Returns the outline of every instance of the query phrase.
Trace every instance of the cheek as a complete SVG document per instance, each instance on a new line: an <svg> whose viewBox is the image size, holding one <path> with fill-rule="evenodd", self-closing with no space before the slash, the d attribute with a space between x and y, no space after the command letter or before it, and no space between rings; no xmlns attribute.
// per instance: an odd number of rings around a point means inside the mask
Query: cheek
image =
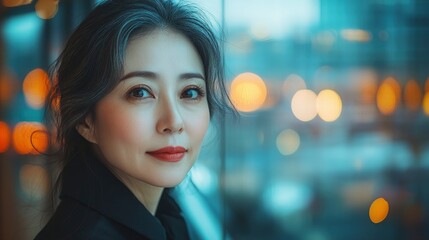
<svg viewBox="0 0 429 240"><path fill-rule="evenodd" d="M99 141L104 142L108 141L109 142L122 143L129 144L130 146L134 145L143 140L145 134L143 130L148 129L147 125L150 123L144 122L145 118L141 117L138 112L133 111L125 106L113 106L109 104L100 104L97 113L97 117L95 127L96 135Z"/></svg>
<svg viewBox="0 0 429 240"><path fill-rule="evenodd" d="M201 143L204 137L209 125L210 118L208 110L206 111L208 112L204 112L198 115L195 115L188 120L187 128L193 143L194 144L199 146Z"/></svg>

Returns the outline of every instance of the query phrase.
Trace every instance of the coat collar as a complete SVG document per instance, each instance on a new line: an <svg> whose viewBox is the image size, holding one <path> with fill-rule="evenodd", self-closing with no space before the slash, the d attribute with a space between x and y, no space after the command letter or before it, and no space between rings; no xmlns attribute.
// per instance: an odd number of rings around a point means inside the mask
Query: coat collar
<svg viewBox="0 0 429 240"><path fill-rule="evenodd" d="M76 159L69 162L66 166L63 172L62 187L60 198L68 197L72 198L97 211L108 218L120 223L150 239L165 239L169 239L179 235L187 234L186 225L180 213L180 209L172 198L168 194L168 189L164 190L155 217L145 208L125 185L121 182L93 155L89 155L81 159Z"/></svg>

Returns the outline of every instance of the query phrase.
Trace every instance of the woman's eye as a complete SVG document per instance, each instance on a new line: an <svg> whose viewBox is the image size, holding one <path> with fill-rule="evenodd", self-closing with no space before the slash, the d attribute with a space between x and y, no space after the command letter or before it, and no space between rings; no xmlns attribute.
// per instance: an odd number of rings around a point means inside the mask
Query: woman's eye
<svg viewBox="0 0 429 240"><path fill-rule="evenodd" d="M139 87L131 90L128 95L129 95L130 98L137 99L144 99L149 97L153 97L153 95L145 88Z"/></svg>
<svg viewBox="0 0 429 240"><path fill-rule="evenodd" d="M198 100L204 96L204 93L202 89L195 87L187 89L183 92L181 97L186 99L193 100Z"/></svg>

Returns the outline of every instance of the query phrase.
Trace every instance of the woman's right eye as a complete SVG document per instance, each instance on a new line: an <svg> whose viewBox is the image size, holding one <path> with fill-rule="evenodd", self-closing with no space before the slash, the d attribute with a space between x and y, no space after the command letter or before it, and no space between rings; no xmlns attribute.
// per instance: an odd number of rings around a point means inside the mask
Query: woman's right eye
<svg viewBox="0 0 429 240"><path fill-rule="evenodd" d="M148 98L153 97L153 95L147 88L143 87L137 87L132 89L131 89L128 94L128 97L135 100L142 100Z"/></svg>

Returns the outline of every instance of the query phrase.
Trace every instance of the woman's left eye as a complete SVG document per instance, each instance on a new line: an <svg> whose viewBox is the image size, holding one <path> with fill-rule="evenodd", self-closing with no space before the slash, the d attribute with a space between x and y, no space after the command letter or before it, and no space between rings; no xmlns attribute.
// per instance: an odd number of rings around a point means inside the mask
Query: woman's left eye
<svg viewBox="0 0 429 240"><path fill-rule="evenodd" d="M204 96L204 92L201 88L197 87L193 87L185 90L184 91L181 96L183 98L191 100L198 100Z"/></svg>

